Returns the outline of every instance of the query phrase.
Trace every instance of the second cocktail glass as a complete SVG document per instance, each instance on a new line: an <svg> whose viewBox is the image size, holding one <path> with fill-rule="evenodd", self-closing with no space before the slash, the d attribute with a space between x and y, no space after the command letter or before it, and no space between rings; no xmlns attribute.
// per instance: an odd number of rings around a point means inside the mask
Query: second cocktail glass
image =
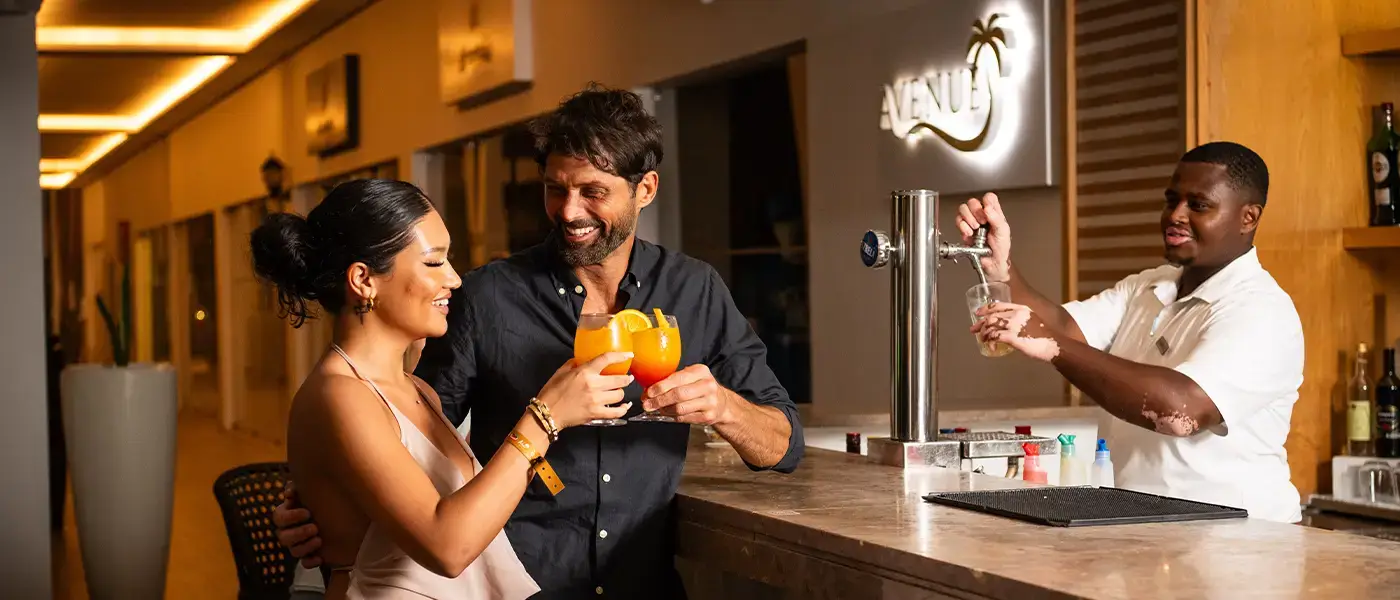
<svg viewBox="0 0 1400 600"><path fill-rule="evenodd" d="M654 316L648 316L651 327L632 333L632 345L634 356L631 363L631 372L644 391L649 387L671 375L677 370L682 352L681 338L676 317L672 315L664 315L657 309ZM676 422L674 418L651 411L632 417L632 421Z"/></svg>

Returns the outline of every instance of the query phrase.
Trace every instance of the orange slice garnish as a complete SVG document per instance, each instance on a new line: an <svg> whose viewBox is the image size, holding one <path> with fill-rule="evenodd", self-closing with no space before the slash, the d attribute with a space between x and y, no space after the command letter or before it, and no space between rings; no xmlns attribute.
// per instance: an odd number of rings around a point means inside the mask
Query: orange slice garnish
<svg viewBox="0 0 1400 600"><path fill-rule="evenodd" d="M660 308L653 308L653 312L655 316L655 326L662 329L669 329L669 324Z"/></svg>
<svg viewBox="0 0 1400 600"><path fill-rule="evenodd" d="M650 321L646 314L636 309L626 309L614 315L610 324L615 323L620 325L629 332L633 333L651 328L652 326Z"/></svg>

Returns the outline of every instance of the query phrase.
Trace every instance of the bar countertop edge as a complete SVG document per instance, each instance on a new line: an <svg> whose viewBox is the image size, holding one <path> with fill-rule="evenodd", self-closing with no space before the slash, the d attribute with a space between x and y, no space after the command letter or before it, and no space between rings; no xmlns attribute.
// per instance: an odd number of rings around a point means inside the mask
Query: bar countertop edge
<svg viewBox="0 0 1400 600"><path fill-rule="evenodd" d="M728 444L691 444L676 501L678 556L780 587L822 589L821 597L893 598L868 591L870 586L904 586L922 598L1027 598L1128 599L1164 597L1231 598L1246 590L1250 598L1348 598L1387 597L1400 587L1400 562L1389 560L1399 547L1393 542L1296 525L1249 519L1067 528L1049 527L929 503L922 498L931 492L1028 487L1024 481L938 468L907 471L870 462L866 457L809 447L802 465L792 475L750 471ZM836 593L842 584L852 586L850 594Z"/></svg>

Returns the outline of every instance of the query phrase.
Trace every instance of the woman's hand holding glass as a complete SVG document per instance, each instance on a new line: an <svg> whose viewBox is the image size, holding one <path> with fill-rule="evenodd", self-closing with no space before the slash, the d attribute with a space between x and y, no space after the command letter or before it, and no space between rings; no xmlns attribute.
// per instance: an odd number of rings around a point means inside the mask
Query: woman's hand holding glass
<svg viewBox="0 0 1400 600"><path fill-rule="evenodd" d="M620 404L624 398L624 389L634 380L630 374L606 375L602 373L608 366L627 361L632 357L632 352L606 352L579 365L572 359L557 370L539 393L538 399L547 406L559 427L563 429L600 420L621 419L629 410L631 402Z"/></svg>

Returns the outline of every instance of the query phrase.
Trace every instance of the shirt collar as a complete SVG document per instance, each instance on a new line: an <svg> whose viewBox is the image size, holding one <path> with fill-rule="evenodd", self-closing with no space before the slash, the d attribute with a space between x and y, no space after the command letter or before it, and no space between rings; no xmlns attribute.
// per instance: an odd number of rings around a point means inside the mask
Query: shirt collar
<svg viewBox="0 0 1400 600"><path fill-rule="evenodd" d="M1180 301L1195 298L1208 303L1216 303L1232 288L1263 269L1257 255L1257 248L1252 247L1249 251L1238 257L1198 286L1192 293L1176 299ZM1172 293L1176 293L1183 269L1177 268L1172 276L1152 284L1154 291L1163 286L1169 286Z"/></svg>
<svg viewBox="0 0 1400 600"><path fill-rule="evenodd" d="M619 283L619 289L640 287L644 276L650 274L660 259L660 248L655 245L635 237L629 259L627 272ZM572 288L581 284L572 268L561 259L558 249L559 240L556 233L551 233L545 242L539 246L549 267L550 274L555 287Z"/></svg>

